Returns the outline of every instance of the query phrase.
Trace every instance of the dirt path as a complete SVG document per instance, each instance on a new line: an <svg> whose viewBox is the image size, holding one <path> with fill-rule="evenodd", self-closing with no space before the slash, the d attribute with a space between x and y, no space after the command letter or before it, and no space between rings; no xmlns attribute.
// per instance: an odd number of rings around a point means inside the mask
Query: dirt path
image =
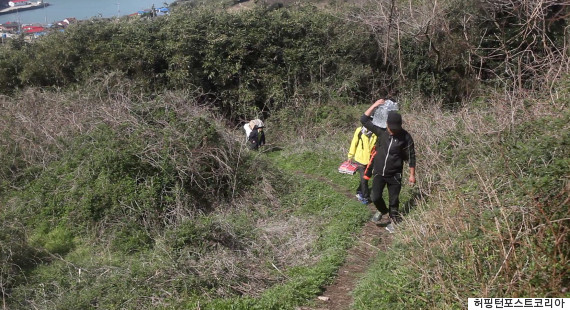
<svg viewBox="0 0 570 310"><path fill-rule="evenodd" d="M340 267L336 278L332 284L326 287L322 295L317 298L317 307L300 307L296 310L344 310L349 309L353 300L351 294L361 276L370 266L379 251L385 251L387 246L392 242L392 236L383 228L388 224L386 218L379 226L369 221L365 224L360 233L356 238L357 242L352 248L348 250L347 257L344 265ZM353 193L345 188L342 188L326 179L311 175L301 174L306 177L314 179L318 179L330 185L337 191L343 193L350 199L356 199ZM367 206L370 209L371 213L377 211L372 203Z"/></svg>

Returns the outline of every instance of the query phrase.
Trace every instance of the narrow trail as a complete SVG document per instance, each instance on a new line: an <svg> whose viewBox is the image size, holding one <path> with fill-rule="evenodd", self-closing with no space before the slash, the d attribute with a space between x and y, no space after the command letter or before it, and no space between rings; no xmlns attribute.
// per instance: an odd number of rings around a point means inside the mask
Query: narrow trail
<svg viewBox="0 0 570 310"><path fill-rule="evenodd" d="M343 265L339 268L336 279L328 286L317 300L317 305L314 307L298 307L297 310L344 310L349 309L353 301L351 294L364 272L369 269L371 264L379 251L385 251L387 247L392 241L392 235L383 228L388 224L388 220L384 219L382 223L377 225L370 221L366 222L358 236L356 236L356 242L354 246L348 250L346 259ZM354 194L348 189L339 186L324 178L299 172L299 174L307 178L314 179L327 183L338 192L342 193L350 199L356 199ZM375 212L376 210L373 204L361 207L367 207L371 212Z"/></svg>

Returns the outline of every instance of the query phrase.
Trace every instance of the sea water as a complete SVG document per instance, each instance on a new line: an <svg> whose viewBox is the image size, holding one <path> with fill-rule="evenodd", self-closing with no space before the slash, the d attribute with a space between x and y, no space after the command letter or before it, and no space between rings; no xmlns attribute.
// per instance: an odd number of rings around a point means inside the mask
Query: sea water
<svg viewBox="0 0 570 310"><path fill-rule="evenodd" d="M8 14L0 15L0 23L13 22L19 22L23 24L30 24L34 23L47 24L63 20L67 18L75 18L79 20L89 19L93 17L97 17L108 18L133 14L146 9L150 9L154 5L155 8L165 7L174 1L146 0L43 0L50 4L44 8L41 8Z"/></svg>

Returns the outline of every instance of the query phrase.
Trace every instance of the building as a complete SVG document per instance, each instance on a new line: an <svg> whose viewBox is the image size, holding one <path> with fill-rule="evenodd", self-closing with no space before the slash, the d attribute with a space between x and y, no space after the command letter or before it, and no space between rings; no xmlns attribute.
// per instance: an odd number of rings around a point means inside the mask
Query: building
<svg viewBox="0 0 570 310"><path fill-rule="evenodd" d="M20 24L16 22L6 22L8 23L0 24L0 31L7 32L17 32L20 28Z"/></svg>

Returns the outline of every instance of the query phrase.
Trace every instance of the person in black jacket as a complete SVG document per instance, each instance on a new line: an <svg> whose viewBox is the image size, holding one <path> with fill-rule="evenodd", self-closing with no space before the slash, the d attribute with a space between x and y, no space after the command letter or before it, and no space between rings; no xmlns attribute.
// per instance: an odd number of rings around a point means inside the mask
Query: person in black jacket
<svg viewBox="0 0 570 310"><path fill-rule="evenodd" d="M251 150L258 150L259 147L264 145L265 143L265 135L263 129L263 125L257 126L259 125L255 125L248 137L248 145Z"/></svg>
<svg viewBox="0 0 570 310"><path fill-rule="evenodd" d="M416 160L413 140L410 134L402 128L402 118L400 114L395 111L389 111L387 119L387 128L385 130L373 124L371 115L376 108L383 103L383 100L378 100L362 115L361 120L362 125L377 135L376 148L376 154L373 160L372 167L373 167L372 176L373 177L371 199L378 211L372 220L379 223L383 215L389 213L392 223L398 223L401 219L399 212L399 194L401 190L401 186L403 167L403 162L407 160L409 168L409 182L415 184L416 180L415 175L415 164ZM382 198L382 193L385 187L388 187L389 210ZM393 233L393 226L390 222L386 229Z"/></svg>

